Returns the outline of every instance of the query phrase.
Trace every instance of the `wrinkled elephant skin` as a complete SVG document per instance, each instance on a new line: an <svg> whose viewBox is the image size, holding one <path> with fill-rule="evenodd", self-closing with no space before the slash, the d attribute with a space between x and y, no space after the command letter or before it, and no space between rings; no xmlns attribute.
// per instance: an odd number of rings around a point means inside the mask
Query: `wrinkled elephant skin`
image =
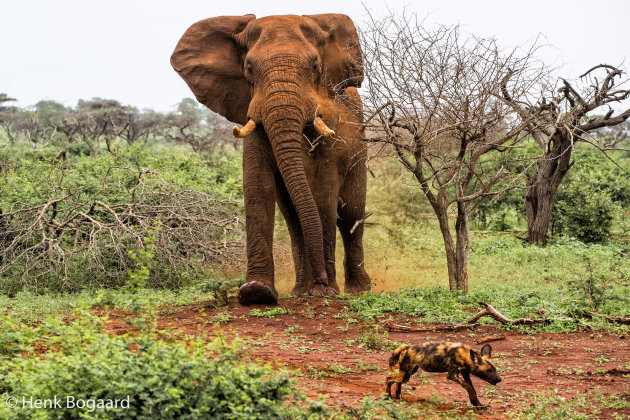
<svg viewBox="0 0 630 420"><path fill-rule="evenodd" d="M254 15L214 17L195 23L183 35L172 54L171 63L202 104L243 127L234 129L234 135L243 139L243 168L247 242L247 280L238 293L241 304L273 304L277 302L277 292L274 286L274 266L272 250L276 202L286 220L291 240L297 282L292 292L297 295L336 295L340 290L335 277L335 251L336 227L340 231L344 246L345 292L369 290L370 279L364 268L363 223L366 188L366 150L361 141L363 137L360 97L356 90L363 80L361 54L357 32L350 18L339 14L273 16L257 19Z"/></svg>

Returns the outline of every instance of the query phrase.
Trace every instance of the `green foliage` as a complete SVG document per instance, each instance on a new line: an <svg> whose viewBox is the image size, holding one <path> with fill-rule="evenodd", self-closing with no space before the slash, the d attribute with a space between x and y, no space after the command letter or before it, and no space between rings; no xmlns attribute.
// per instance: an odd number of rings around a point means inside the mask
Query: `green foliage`
<svg viewBox="0 0 630 420"><path fill-rule="evenodd" d="M568 268L570 278L568 285L569 290L575 297L575 303L578 308L589 308L593 310L598 310L603 307L608 303L616 302L630 308L630 297L627 293L623 294L618 294L622 291L616 286L621 285L630 285L630 275L620 269L618 264L604 255L584 255L584 264L572 269Z"/></svg>
<svg viewBox="0 0 630 420"><path fill-rule="evenodd" d="M274 372L271 368L247 363L244 343L237 339L228 344L221 336L206 345L201 339L187 342L171 342L160 339L161 333L150 326L131 335L119 336L106 334L103 330L105 320L78 312L70 323L48 320L40 327L21 326L22 330L32 329L27 341L38 343L45 352L41 357L17 356L3 363L0 374L4 377L1 389L3 401L9 396L36 396L41 399L70 396L80 399L129 399L129 408L102 408L92 412L89 407L82 409L55 409L9 408L5 405L0 406L0 416L7 419L60 418L182 419L211 418L279 418L284 398L292 392L290 380L285 374ZM0 342L8 342L6 330L1 330Z"/></svg>
<svg viewBox="0 0 630 420"><path fill-rule="evenodd" d="M415 316L419 322L464 323L477 311L479 301L489 302L505 315L511 318L551 318L572 315L580 316L583 310L593 310L592 301L597 303L598 311L612 315L626 314L629 303L630 285L626 276L622 274L630 271L630 262L625 256L628 250L623 247L612 245L589 245L573 240L556 241L543 248L527 245L515 238L508 236L473 239L471 259L471 272L481 277L472 284L468 294L453 294L445 287L421 287L405 288L397 292L381 293L370 292L349 300L349 308L364 320L384 319L393 313ZM555 322L543 328L549 331L567 331L576 329L575 324ZM495 322L483 318L479 322Z"/></svg>
<svg viewBox="0 0 630 420"><path fill-rule="evenodd" d="M475 227L481 230L498 232L515 230L525 226L524 201L523 189L512 189L502 194L480 202L480 203L471 215L471 220Z"/></svg>
<svg viewBox="0 0 630 420"><path fill-rule="evenodd" d="M200 289L204 292L208 292L212 294L217 306L224 306L233 301L237 294L238 288L245 283L245 279L241 277L237 278L231 279L210 279L200 285Z"/></svg>
<svg viewBox="0 0 630 420"><path fill-rule="evenodd" d="M377 178L370 180L370 199L367 204L371 207L376 207L381 212L388 215L391 221L385 228L391 229L390 234L396 235L396 225L421 224L427 224L422 215L433 212L431 206L418 186L417 182L409 172L403 168L397 158L389 158L376 161L370 168Z"/></svg>
<svg viewBox="0 0 630 420"><path fill-rule="evenodd" d="M584 242L605 242L610 235L615 215L619 208L613 201L609 193L599 190L592 185L578 184L569 189L558 193L554 209L554 231L565 232Z"/></svg>
<svg viewBox="0 0 630 420"><path fill-rule="evenodd" d="M8 316L2 316L0 319L0 363L19 355L23 351L28 352L32 351L32 343L37 339L39 331L39 327L27 328L16 318Z"/></svg>
<svg viewBox="0 0 630 420"><path fill-rule="evenodd" d="M585 413L588 406L584 395L579 395L569 400L563 397L557 395L557 391L548 391L543 393L533 394L529 396L532 403L524 410L518 413L510 413L522 419L541 420L563 419L582 420L588 419L593 417Z"/></svg>
<svg viewBox="0 0 630 420"><path fill-rule="evenodd" d="M65 314L72 310L82 306L96 306L121 308L126 310L135 306L146 307L177 306L212 300L215 296L210 292L204 292L200 286L192 286L174 290L166 289L141 288L130 290L129 288L86 290L72 294L62 293L54 293L38 295L27 291L17 292L13 298L0 294L0 313L10 313L12 320L31 324L38 322L43 318L54 315Z"/></svg>
<svg viewBox="0 0 630 420"><path fill-rule="evenodd" d="M294 420L313 420L328 419L351 420L386 420L390 419L405 420L409 420L423 418L451 418L448 414L438 412L437 406L429 405L408 405L404 402L397 401L387 398L376 399L373 397L365 397L360 400L358 405L353 407L345 406L342 408L328 406L324 401L308 401L306 405L299 402L288 405L285 407L282 418ZM467 418L465 415L458 418Z"/></svg>
<svg viewBox="0 0 630 420"><path fill-rule="evenodd" d="M359 347L368 350L372 351L393 350L396 344L389 340L387 331L382 331L378 325L373 325L368 332L364 334L356 340Z"/></svg>
<svg viewBox="0 0 630 420"><path fill-rule="evenodd" d="M625 172L630 168L630 156L626 153L620 153L612 155L623 169L621 169L600 152L592 148L578 148L575 153L575 160L580 163L569 171L557 193L553 214L552 225L552 233L556 235L561 234L575 237L584 242L604 242L608 240L615 225L615 220L621 220L624 216L621 209L630 207L630 179Z"/></svg>
<svg viewBox="0 0 630 420"><path fill-rule="evenodd" d="M261 310L257 308L253 309L250 311L250 315L257 317L271 318L275 317L279 315L290 314L292 310L288 309L285 309L280 307L276 307L276 308L265 310L267 311L261 311Z"/></svg>
<svg viewBox="0 0 630 420"><path fill-rule="evenodd" d="M129 278L125 285L132 290L145 287L146 287L147 281L150 275L150 271L155 262L155 246L156 238L155 234L161 230L160 222L155 222L155 227L148 229L149 236L143 238L143 243L144 247L136 250L130 249L128 252L130 259L136 264L135 268L126 270Z"/></svg>

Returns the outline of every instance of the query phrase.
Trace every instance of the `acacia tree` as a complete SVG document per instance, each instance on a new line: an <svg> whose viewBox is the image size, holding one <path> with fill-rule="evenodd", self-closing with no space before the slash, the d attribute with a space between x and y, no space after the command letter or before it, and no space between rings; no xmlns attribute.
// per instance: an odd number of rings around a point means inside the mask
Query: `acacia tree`
<svg viewBox="0 0 630 420"><path fill-rule="evenodd" d="M502 51L494 39L480 38L463 34L458 27L439 27L434 30L426 29L413 17L391 15L381 20L371 19L370 28L362 34L367 78L366 122L369 141L385 143L392 146L401 162L414 176L437 216L444 242L451 291L467 291L470 244L468 216L482 200L522 184L523 164L517 161L516 151L523 139L523 129L532 123L500 97L502 82L510 74L514 100L527 95L539 80L546 80L547 70L534 60L535 44L526 50ZM449 217L454 211L456 219L453 232ZM518 73L509 73L516 68Z"/></svg>
<svg viewBox="0 0 630 420"><path fill-rule="evenodd" d="M205 152L210 151L218 146L222 146L227 143L235 145L241 142L232 135L232 126L222 117L201 105L196 101L190 98L185 98L178 104L177 112L169 113L164 120L166 137L172 142L190 145L195 152Z"/></svg>
<svg viewBox="0 0 630 420"><path fill-rule="evenodd" d="M523 120L531 121L527 128L540 147L543 155L532 174L528 174L525 202L528 230L528 242L545 246L552 215L553 206L558 188L563 179L574 163L571 159L573 150L578 142L585 142L595 146L605 153L611 150L621 150L613 143L600 146L590 134L604 127L611 127L621 124L630 117L630 107L624 111L615 113L614 109L610 107L601 114L603 108L613 103L619 103L630 98L630 88L620 89L623 84L621 70L609 65L598 65L585 72L576 86L562 78L559 88L551 90L538 99L536 103L527 102L525 98L515 98L512 94L511 78L517 71L512 71L507 74L502 84L502 97L519 115Z"/></svg>
<svg viewBox="0 0 630 420"><path fill-rule="evenodd" d="M15 122L18 110L18 107L6 105L6 103L16 101L16 99L10 97L4 93L0 93L0 125L7 136L7 137L11 144L15 144L15 135L13 130L13 126Z"/></svg>
<svg viewBox="0 0 630 420"><path fill-rule="evenodd" d="M13 124L15 132L21 135L30 142L32 148L45 146L55 139L58 134L58 127L62 120L66 109L62 104L52 100L42 100L33 106L26 109L16 109L13 114Z"/></svg>
<svg viewBox="0 0 630 420"><path fill-rule="evenodd" d="M599 141L604 147L613 147L624 141L630 137L630 121L626 119L626 121L620 124L614 126L608 127L603 128L593 133L594 137L596 137Z"/></svg>

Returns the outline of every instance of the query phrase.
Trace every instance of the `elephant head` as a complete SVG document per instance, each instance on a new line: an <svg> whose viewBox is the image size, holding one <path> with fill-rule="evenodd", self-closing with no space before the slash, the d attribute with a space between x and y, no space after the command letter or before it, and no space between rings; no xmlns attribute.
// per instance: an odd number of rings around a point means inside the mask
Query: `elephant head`
<svg viewBox="0 0 630 420"><path fill-rule="evenodd" d="M322 245L322 228L316 205L307 181L302 158L301 141L305 127L312 127L327 137L335 133L322 121L320 111L323 102L329 101L349 87L359 87L363 79L360 47L357 32L349 17L338 13L304 16L273 16L257 19L252 15L215 17L195 23L185 33L177 45L171 57L171 64L192 90L199 102L233 122L244 125L242 129L234 128L235 137L244 137L257 130L269 139L282 178L297 212L316 283L327 284Z"/></svg>

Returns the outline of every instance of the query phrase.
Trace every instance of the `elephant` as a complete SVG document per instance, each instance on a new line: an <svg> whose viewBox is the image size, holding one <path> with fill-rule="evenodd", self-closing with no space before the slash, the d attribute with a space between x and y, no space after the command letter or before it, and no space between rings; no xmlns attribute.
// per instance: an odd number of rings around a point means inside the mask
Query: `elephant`
<svg viewBox="0 0 630 420"><path fill-rule="evenodd" d="M336 280L335 263L336 227L340 232L344 248L345 291L352 293L370 289L370 278L364 267L363 226L365 211L367 175L361 100L357 91L363 80L362 56L356 29L351 19L343 14L295 15L272 16L257 18L250 14L242 16L225 16L209 18L195 23L182 35L171 57L171 65L187 84L199 102L243 128L235 126L232 133L243 140L243 185L245 214L247 267L245 283L239 288L238 297L240 304L277 304L278 294L274 284L273 238L276 202L285 220L290 236L296 279L293 294L298 296L339 294L340 289Z"/></svg>

